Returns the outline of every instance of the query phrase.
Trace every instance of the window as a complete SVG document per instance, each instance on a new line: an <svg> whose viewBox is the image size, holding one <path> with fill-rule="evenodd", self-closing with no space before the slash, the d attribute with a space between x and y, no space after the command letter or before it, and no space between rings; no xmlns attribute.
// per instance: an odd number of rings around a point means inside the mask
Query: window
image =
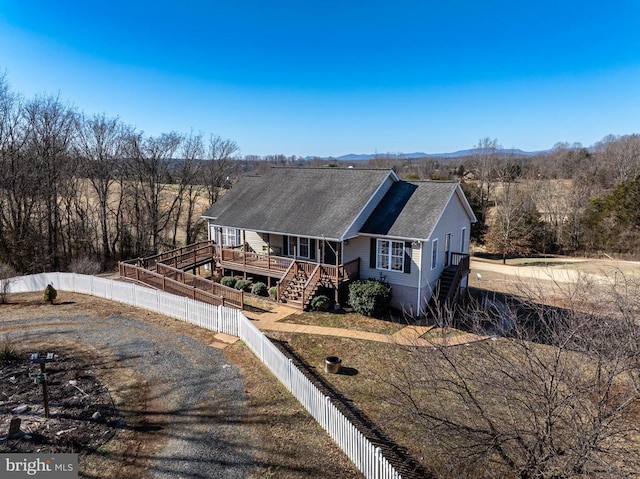
<svg viewBox="0 0 640 479"><path fill-rule="evenodd" d="M461 231L461 239L460 252L463 253L465 252L466 236L466 227L463 227Z"/></svg>
<svg viewBox="0 0 640 479"><path fill-rule="evenodd" d="M432 242L432 249L431 268L432 270L436 268L437 266L437 262L438 254L437 249L438 251L438 239L434 239Z"/></svg>
<svg viewBox="0 0 640 479"><path fill-rule="evenodd" d="M450 262L451 250L451 241L452 233L447 233L445 237L444 258L444 265L445 267L449 266Z"/></svg>
<svg viewBox="0 0 640 479"><path fill-rule="evenodd" d="M288 239L288 250L290 256L294 256L294 251L296 257L303 258L310 258L310 239L306 238L290 236Z"/></svg>
<svg viewBox="0 0 640 479"><path fill-rule="evenodd" d="M299 238L299 256L305 258L309 258L309 238Z"/></svg>
<svg viewBox="0 0 640 479"><path fill-rule="evenodd" d="M399 241L381 240L377 240L376 268L379 269L398 271L402 272L404 265L404 243Z"/></svg>
<svg viewBox="0 0 640 479"><path fill-rule="evenodd" d="M237 246L241 244L240 235L240 230L233 228L228 228L224 227L226 228L221 228L221 246Z"/></svg>

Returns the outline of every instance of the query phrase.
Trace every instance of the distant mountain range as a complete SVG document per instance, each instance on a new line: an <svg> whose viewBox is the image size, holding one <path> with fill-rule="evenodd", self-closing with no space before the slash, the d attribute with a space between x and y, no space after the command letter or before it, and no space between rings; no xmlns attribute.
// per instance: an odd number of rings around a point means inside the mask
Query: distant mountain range
<svg viewBox="0 0 640 479"><path fill-rule="evenodd" d="M380 154L349 154L336 157L332 157L326 158L344 161L362 161L388 157L400 159L431 158L461 158L477 154L478 149L468 149L447 153L427 153L421 152L390 154L392 153ZM545 153L548 151L542 151L528 152L518 149L499 149L499 155L532 156Z"/></svg>

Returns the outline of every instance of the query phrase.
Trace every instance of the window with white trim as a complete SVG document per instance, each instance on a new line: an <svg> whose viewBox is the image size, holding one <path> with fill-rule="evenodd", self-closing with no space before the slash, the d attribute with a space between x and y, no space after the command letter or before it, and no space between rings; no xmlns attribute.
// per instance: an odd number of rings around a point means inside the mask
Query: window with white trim
<svg viewBox="0 0 640 479"><path fill-rule="evenodd" d="M299 247L298 249L299 253L299 257L305 258L309 258L310 257L309 238L304 238L300 237L298 243L299 243Z"/></svg>
<svg viewBox="0 0 640 479"><path fill-rule="evenodd" d="M236 246L240 245L241 241L240 236L240 230L235 228L230 228L223 227L221 230L221 246Z"/></svg>
<svg viewBox="0 0 640 479"><path fill-rule="evenodd" d="M433 241L432 239L432 249L431 264L431 268L432 270L436 268L437 267L438 249L438 239L434 239Z"/></svg>
<svg viewBox="0 0 640 479"><path fill-rule="evenodd" d="M405 247L404 242L378 239L377 241L376 268L386 270L397 271L402 272L404 268L404 249Z"/></svg>
<svg viewBox="0 0 640 479"><path fill-rule="evenodd" d="M294 250L295 252L295 256L299 258L310 258L310 240L309 238L290 236L288 239L289 255L294 257Z"/></svg>
<svg viewBox="0 0 640 479"><path fill-rule="evenodd" d="M466 238L466 232L467 228L465 227L464 226L461 230L461 239L460 252L463 253L465 252Z"/></svg>

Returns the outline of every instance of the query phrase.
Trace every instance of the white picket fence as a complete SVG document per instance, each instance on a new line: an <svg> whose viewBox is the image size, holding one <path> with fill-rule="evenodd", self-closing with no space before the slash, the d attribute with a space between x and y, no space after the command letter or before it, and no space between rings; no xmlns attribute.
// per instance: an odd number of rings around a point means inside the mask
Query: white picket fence
<svg viewBox="0 0 640 479"><path fill-rule="evenodd" d="M400 475L383 455L380 449L372 444L300 370L259 330L237 309L211 305L138 285L91 276L72 273L42 273L33 275L17 277L10 280L9 293L43 291L49 283L59 290L82 293L146 309L178 319L206 329L239 337L299 401L345 453L367 479L402 479Z"/></svg>

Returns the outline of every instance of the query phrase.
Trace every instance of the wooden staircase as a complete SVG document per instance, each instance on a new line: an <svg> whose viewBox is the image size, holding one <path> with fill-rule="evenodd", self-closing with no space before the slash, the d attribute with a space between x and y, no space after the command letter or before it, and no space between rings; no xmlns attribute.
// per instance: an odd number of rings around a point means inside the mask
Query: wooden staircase
<svg viewBox="0 0 640 479"><path fill-rule="evenodd" d="M308 263L300 264L296 262L289 268L279 286L279 301L288 303L303 310L310 310L311 302L321 286L321 269L319 264L311 271L307 268Z"/></svg>
<svg viewBox="0 0 640 479"><path fill-rule="evenodd" d="M281 293L280 300L284 302L289 303L298 307L302 308L302 298L304 290L304 287L308 279L306 273L302 270L298 270L287 283L285 288Z"/></svg>
<svg viewBox="0 0 640 479"><path fill-rule="evenodd" d="M469 271L470 259L468 254L456 253L452 253L451 258L452 264L444 269L440 277L437 290L436 307L441 308L450 305L458 301L460 294L460 286L463 279L468 275Z"/></svg>
<svg viewBox="0 0 640 479"><path fill-rule="evenodd" d="M443 270L440 279L438 291L438 304L442 305L445 304L450 296L453 296L453 290L458 287L455 285L456 273L458 269L458 266L449 266Z"/></svg>

